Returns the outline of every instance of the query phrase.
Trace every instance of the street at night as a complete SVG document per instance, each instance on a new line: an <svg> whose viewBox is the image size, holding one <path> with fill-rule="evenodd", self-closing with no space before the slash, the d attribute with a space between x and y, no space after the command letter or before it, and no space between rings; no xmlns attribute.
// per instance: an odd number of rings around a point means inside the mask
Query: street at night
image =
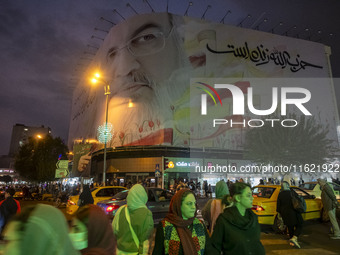
<svg viewBox="0 0 340 255"><path fill-rule="evenodd" d="M213 255L340 254L340 85L339 0L192 0L116 0L104 1L82 0L1 0L0 5L0 92L0 255Z"/></svg>
<svg viewBox="0 0 340 255"><path fill-rule="evenodd" d="M288 236L281 234L275 234L271 227L263 225L261 227L261 241L265 248L267 255L287 254L306 255L333 255L340 254L339 249L340 244L340 240L332 240L328 237L329 229L329 223L322 223L318 220L311 221L306 221L304 224L303 234L301 236L300 240L301 245L301 249L297 249L289 245ZM41 203L41 201L20 201L23 208L24 207L38 203ZM60 209L68 220L72 220L72 216L66 213L66 207L61 207ZM154 244L152 239L151 244L150 250L152 250ZM43 203L53 205L53 202L45 202Z"/></svg>

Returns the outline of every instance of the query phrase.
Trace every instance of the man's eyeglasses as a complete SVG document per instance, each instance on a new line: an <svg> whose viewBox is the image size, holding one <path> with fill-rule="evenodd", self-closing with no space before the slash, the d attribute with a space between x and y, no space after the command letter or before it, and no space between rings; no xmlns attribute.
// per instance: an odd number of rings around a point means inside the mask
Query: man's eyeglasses
<svg viewBox="0 0 340 255"><path fill-rule="evenodd" d="M126 45L118 49L113 50L108 52L107 57L112 58L121 50L125 48L127 48L132 55L137 57L150 55L156 53L160 51L164 48L165 44L165 39L169 38L173 30L173 28L172 27L167 36L162 32L161 31L149 32L141 34L133 38L126 43Z"/></svg>

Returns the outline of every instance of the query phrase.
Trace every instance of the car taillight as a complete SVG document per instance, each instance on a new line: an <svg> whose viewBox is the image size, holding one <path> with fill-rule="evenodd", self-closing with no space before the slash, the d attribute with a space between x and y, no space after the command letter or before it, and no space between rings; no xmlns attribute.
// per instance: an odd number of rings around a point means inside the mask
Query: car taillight
<svg viewBox="0 0 340 255"><path fill-rule="evenodd" d="M68 204L72 205L76 205L76 203L74 201L70 200L68 200Z"/></svg>
<svg viewBox="0 0 340 255"><path fill-rule="evenodd" d="M266 210L262 207L258 205L252 205L254 206L250 209L257 211L263 211Z"/></svg>
<svg viewBox="0 0 340 255"><path fill-rule="evenodd" d="M106 212L111 212L119 208L121 206L117 205L111 205L113 206L109 206L106 208Z"/></svg>

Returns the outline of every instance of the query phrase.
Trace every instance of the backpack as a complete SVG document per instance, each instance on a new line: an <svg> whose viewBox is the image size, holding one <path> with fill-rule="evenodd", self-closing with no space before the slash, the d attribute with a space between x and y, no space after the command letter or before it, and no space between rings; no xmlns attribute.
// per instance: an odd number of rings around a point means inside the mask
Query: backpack
<svg viewBox="0 0 340 255"><path fill-rule="evenodd" d="M291 192L291 198L294 209L298 212L301 213L307 212L306 211L307 208L306 203L303 197L299 195L294 191Z"/></svg>

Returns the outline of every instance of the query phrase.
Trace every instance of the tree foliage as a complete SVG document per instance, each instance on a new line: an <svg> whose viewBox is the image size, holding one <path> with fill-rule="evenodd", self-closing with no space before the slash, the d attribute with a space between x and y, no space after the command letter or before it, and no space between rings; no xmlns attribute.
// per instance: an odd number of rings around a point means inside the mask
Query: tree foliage
<svg viewBox="0 0 340 255"><path fill-rule="evenodd" d="M334 157L334 154L337 150L336 145L329 139L327 137L329 131L328 126L324 126L317 121L315 117L307 117L303 115L298 116L294 114L289 114L285 119L295 119L299 124L295 127L285 127L280 124L284 117L270 116L265 119L277 119L273 128L267 121L263 127L257 128L253 128L247 132L244 149L246 157L258 163L264 164L281 165L321 164L325 163L328 159Z"/></svg>
<svg viewBox="0 0 340 255"><path fill-rule="evenodd" d="M29 139L29 142L21 147L15 159L15 168L18 173L24 178L31 181L47 181L54 180L56 167L57 162L60 154L62 155L62 158L66 159L66 155L68 151L67 147L59 137L55 138L49 135L39 140L32 138Z"/></svg>
<svg viewBox="0 0 340 255"><path fill-rule="evenodd" d="M12 182L12 177L8 175L3 175L5 176L0 176L0 181L3 182L7 183Z"/></svg>

